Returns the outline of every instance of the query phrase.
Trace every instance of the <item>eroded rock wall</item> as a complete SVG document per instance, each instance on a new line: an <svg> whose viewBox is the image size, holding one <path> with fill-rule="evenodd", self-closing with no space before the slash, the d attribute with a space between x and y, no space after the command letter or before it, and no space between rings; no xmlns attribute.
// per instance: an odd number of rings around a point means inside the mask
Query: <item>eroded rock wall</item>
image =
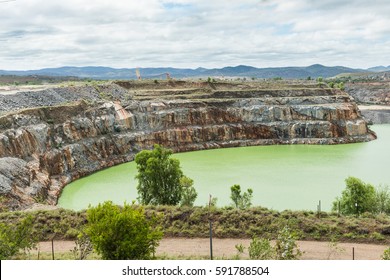
<svg viewBox="0 0 390 280"><path fill-rule="evenodd" d="M179 91L149 89L132 93L133 99L118 97L117 101L101 101L90 103L82 101L67 105L29 109L4 115L0 119L0 194L6 198L7 206L14 209L28 206L35 202L55 205L64 186L71 181L106 167L133 160L136 153L143 149L151 149L156 142L177 152L215 148L277 144L332 144L368 141L374 139L375 135L369 130L356 105L346 93L337 90L305 88L272 89L214 90L191 89Z"/></svg>

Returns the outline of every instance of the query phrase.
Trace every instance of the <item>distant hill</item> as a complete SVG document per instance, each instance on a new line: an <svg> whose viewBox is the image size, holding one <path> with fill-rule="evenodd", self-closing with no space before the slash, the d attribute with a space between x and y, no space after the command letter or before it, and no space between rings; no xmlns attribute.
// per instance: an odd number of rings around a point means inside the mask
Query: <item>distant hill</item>
<svg viewBox="0 0 390 280"><path fill-rule="evenodd" d="M371 72L383 72L390 71L390 65L386 67L384 66L379 66L368 68L367 70Z"/></svg>
<svg viewBox="0 0 390 280"><path fill-rule="evenodd" d="M340 66L329 67L318 64L305 67L287 67L265 68L259 68L243 65L229 67L210 69L202 68L192 69L170 68L139 68L142 78L165 78L166 73L170 73L171 77L178 78L218 77L238 77L275 78L279 77L289 79L297 78L301 79L309 77L314 78L321 77L326 78L335 76L344 73L354 73L367 72L367 70L349 68ZM0 70L0 75L10 75L25 76L34 75L57 76L71 76L81 78L104 79L136 79L136 68L124 68L118 69L107 67L96 66L76 67L67 66L58 68L47 68L38 70L16 71L10 71ZM390 70L390 65L388 68Z"/></svg>

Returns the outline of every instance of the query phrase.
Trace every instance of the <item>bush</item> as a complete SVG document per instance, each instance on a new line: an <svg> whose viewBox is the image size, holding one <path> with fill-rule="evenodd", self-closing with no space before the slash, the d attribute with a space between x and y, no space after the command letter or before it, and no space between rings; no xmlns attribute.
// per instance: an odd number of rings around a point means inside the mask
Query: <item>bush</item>
<svg viewBox="0 0 390 280"><path fill-rule="evenodd" d="M182 188L182 197L180 205L183 206L188 206L192 207L197 197L197 193L194 187L193 186L193 181L192 179L185 176L182 176L180 179L180 184Z"/></svg>
<svg viewBox="0 0 390 280"><path fill-rule="evenodd" d="M390 247L386 249L381 257L383 260L390 260Z"/></svg>
<svg viewBox="0 0 390 280"><path fill-rule="evenodd" d="M340 214L356 214L357 216L365 212L375 212L375 191L374 187L370 184L365 183L359 179L354 177L349 177L345 180L346 186L345 190L343 190L341 198L337 198L333 203L332 210L337 211L340 204Z"/></svg>
<svg viewBox="0 0 390 280"><path fill-rule="evenodd" d="M34 248L37 242L36 235L32 234L33 226L33 220L32 216L28 216L19 222L15 225L6 225L0 222L0 259L2 260L11 258L17 254L21 250L28 251Z"/></svg>
<svg viewBox="0 0 390 280"><path fill-rule="evenodd" d="M267 260L274 259L275 257L275 250L272 246L269 240L261 238L262 239L258 239L255 237L253 237L249 247L248 250L250 259L255 260Z"/></svg>
<svg viewBox="0 0 390 280"><path fill-rule="evenodd" d="M276 254L276 258L280 260L295 260L299 258L302 254L302 252L300 251L296 242L297 238L296 233L290 230L289 226L285 226L281 231L279 231L275 247Z"/></svg>
<svg viewBox="0 0 390 280"><path fill-rule="evenodd" d="M103 259L110 260L141 259L152 259L159 241L162 237L162 232L156 226L158 221L156 216L151 216L148 220L145 215L143 208L135 208L134 205L129 205L125 203L124 207L120 207L109 201L87 210L87 222L85 233L89 236L95 250L101 255Z"/></svg>
<svg viewBox="0 0 390 280"><path fill-rule="evenodd" d="M379 186L375 191L375 212L379 214L382 213L390 214L390 191L388 186Z"/></svg>
<svg viewBox="0 0 390 280"><path fill-rule="evenodd" d="M76 261L77 260L85 260L91 252L92 252L93 248L91 241L89 237L85 232L81 232L77 237L76 241L75 242L75 246L71 251Z"/></svg>

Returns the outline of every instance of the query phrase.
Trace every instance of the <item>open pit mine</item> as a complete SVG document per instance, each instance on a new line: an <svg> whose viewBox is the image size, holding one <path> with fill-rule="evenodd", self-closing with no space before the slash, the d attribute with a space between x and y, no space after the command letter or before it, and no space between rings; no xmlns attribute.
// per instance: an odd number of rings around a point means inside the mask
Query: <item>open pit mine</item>
<svg viewBox="0 0 390 280"><path fill-rule="evenodd" d="M339 144L369 141L377 137L369 129L352 97L343 91L316 84L294 84L290 82L270 83L245 83L178 81L165 81L129 81L88 84L45 89L40 91L26 92L0 96L0 192L2 206L12 210L29 208L36 203L55 205L64 187L70 182L104 168L132 160L139 151L152 148L155 143L179 152L240 146L290 144Z"/></svg>

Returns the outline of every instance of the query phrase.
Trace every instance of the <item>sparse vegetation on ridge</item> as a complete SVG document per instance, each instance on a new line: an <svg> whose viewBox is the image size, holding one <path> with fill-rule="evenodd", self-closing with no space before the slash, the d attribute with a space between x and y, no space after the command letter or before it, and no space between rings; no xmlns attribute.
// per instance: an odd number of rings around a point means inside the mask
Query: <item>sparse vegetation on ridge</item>
<svg viewBox="0 0 390 280"><path fill-rule="evenodd" d="M320 219L315 211L295 211L287 210L280 212L260 207L254 207L244 210L235 209L231 207L220 208L212 206L211 211L214 236L220 238L251 238L255 236L261 238L276 239L278 231L286 225L299 234L299 240L340 241L386 244L390 243L390 216L383 214L376 215L368 213L363 214L358 218L354 216L340 216L336 213L322 212ZM58 240L75 240L80 231L87 222L85 211L76 212L70 210L59 209L54 210L27 212L10 212L0 213L0 222L11 226L29 215L33 217L33 225L32 234L40 240L51 240L54 236ZM148 206L144 206L146 216L164 214L160 223L165 237L185 237L189 238L200 237L208 237L209 223L208 225L209 207ZM140 207L136 204L131 207Z"/></svg>

